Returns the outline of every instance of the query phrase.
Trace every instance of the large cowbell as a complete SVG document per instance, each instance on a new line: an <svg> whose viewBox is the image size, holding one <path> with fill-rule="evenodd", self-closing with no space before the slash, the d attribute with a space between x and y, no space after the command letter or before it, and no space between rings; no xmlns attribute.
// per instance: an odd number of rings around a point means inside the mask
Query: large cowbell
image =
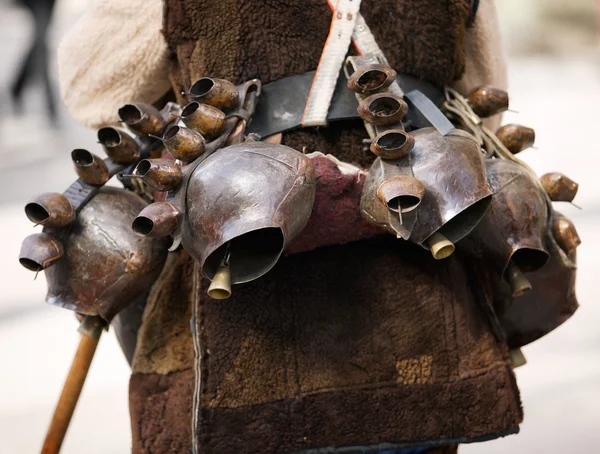
<svg viewBox="0 0 600 454"><path fill-rule="evenodd" d="M547 264L539 270L528 275L533 288L530 292L513 300L507 299L505 303L496 308L499 320L507 337L507 342L510 348L520 347L536 340L558 327L572 316L579 306L577 300L575 290L576 268L576 251L572 251L566 258L553 244L550 248L550 257Z"/></svg>
<svg viewBox="0 0 600 454"><path fill-rule="evenodd" d="M481 222L473 232L474 240L479 239L484 249L484 253L498 273L513 285L513 294L517 296L531 289L529 285L523 278L515 278L522 272L532 272L542 267L549 258L545 243L545 239L548 229L548 203L541 187L534 181L535 175L518 163L503 159L487 159L486 164L488 180L494 193L491 206Z"/></svg>
<svg viewBox="0 0 600 454"><path fill-rule="evenodd" d="M435 128L424 128L413 132L414 146L407 157L396 160L383 160L379 157L373 165L365 182L361 203L361 211L368 221L402 237L430 249L430 239L439 233L452 243L456 243L471 232L484 215L490 203L492 193L487 183L482 151L471 134L460 130L455 130L443 136ZM397 201L402 207L402 222L390 201ZM386 189L396 191L400 196L396 197L386 196ZM412 176L407 176L407 169L412 170Z"/></svg>
<svg viewBox="0 0 600 454"><path fill-rule="evenodd" d="M162 240L155 241L135 235L130 228L131 223L139 211L148 204L130 190L105 187L92 200L85 205L70 228L61 239L64 255L45 271L48 288L46 302L88 315L99 315L108 322L119 312L145 294L158 276L167 255L168 241Z"/></svg>
<svg viewBox="0 0 600 454"><path fill-rule="evenodd" d="M206 157L201 158L184 168L184 180L177 190L170 192L166 202L157 202L139 215L133 226L137 233L151 235L154 228L161 229L159 224L165 222L161 215L162 206L167 205L168 217L177 221L174 232L175 244L179 242L201 266L204 276L212 280L221 263L225 261L229 268L231 284L249 282L262 276L274 266L283 251L302 230L308 221L313 207L315 192L315 173L313 163L308 157L289 147L265 142L248 141L220 149Z"/></svg>
<svg viewBox="0 0 600 454"><path fill-rule="evenodd" d="M573 223L559 213L553 212L552 228L545 239L549 255L548 263L543 267L529 274L528 278L532 285L532 290L526 294L515 299L510 293L504 280L496 281L494 292L496 313L506 335L508 347L517 348L532 342L553 330L570 318L579 306L577 300L575 291L576 271L576 249L581 242Z"/></svg>
<svg viewBox="0 0 600 454"><path fill-rule="evenodd" d="M413 132L415 144L411 154L412 166L415 178L421 181L426 188L417 213L417 219L411 235L411 240L428 248L428 239L436 232L441 234L453 243L458 242L474 229L482 218L490 204L492 193L487 183L482 151L472 135L464 131L456 129L443 137L435 128L425 128Z"/></svg>

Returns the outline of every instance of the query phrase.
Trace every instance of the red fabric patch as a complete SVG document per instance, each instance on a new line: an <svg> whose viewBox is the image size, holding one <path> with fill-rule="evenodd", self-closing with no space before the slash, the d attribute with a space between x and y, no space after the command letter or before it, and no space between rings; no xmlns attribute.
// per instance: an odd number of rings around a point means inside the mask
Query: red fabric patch
<svg viewBox="0 0 600 454"><path fill-rule="evenodd" d="M311 216L304 230L286 251L288 253L296 253L309 251L322 246L347 243L372 237L383 233L380 229L370 224L360 214L360 202L363 185L366 177L366 173L350 174L343 174L334 162L322 156L313 158L317 180L315 200Z"/></svg>
<svg viewBox="0 0 600 454"><path fill-rule="evenodd" d="M355 174L343 174L335 162L322 156L312 157L315 167L315 174L317 179L315 200L310 219L302 232L286 251L286 253L296 253L309 251L324 246L339 244L343 244L373 237L384 232L375 226L371 225L360 214L360 201L366 174L362 172ZM154 191L155 201L166 200L166 192ZM172 158L169 154L164 152L162 158Z"/></svg>

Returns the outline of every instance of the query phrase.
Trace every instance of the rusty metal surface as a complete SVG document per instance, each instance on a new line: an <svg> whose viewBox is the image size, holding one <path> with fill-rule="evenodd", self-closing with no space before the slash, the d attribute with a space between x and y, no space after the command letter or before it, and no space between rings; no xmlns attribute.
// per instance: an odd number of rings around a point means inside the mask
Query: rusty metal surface
<svg viewBox="0 0 600 454"><path fill-rule="evenodd" d="M574 224L571 220L555 212L553 217L552 228L552 234L559 247L568 255L574 252L581 243L581 241Z"/></svg>
<svg viewBox="0 0 600 454"><path fill-rule="evenodd" d="M189 128L199 132L208 139L212 139L218 137L223 131L225 127L225 122L226 116L224 112L217 108L207 104L203 104L194 101L185 106L182 111L182 122Z"/></svg>
<svg viewBox="0 0 600 454"><path fill-rule="evenodd" d="M143 159L136 167L134 174L142 177L144 182L154 189L161 191L168 191L177 187L182 182L182 171L180 165L169 159L160 158L158 159Z"/></svg>
<svg viewBox="0 0 600 454"><path fill-rule="evenodd" d="M515 124L509 124L501 127L496 131L496 135L502 143L511 153L516 154L534 145L535 139L535 131L531 128Z"/></svg>
<svg viewBox="0 0 600 454"><path fill-rule="evenodd" d="M99 315L107 321L111 320L115 314L145 293L157 276L166 257L168 241L141 238L133 233L130 228L131 223L137 214L147 204L140 197L129 191L113 188L103 188L80 212L72 228L60 238L64 248L64 257L46 270L46 275L48 286L47 302L87 315Z"/></svg>
<svg viewBox="0 0 600 454"><path fill-rule="evenodd" d="M467 100L473 110L479 117L486 118L505 111L509 108L509 98L507 92L488 85L477 88L467 95Z"/></svg>
<svg viewBox="0 0 600 454"><path fill-rule="evenodd" d="M423 184L414 178L406 162L400 161L409 161L408 156L402 159L391 161L377 158L369 170L363 188L360 205L361 213L367 221L389 232L406 240L410 237L411 231L416 221L417 215L415 210L422 199L423 192L418 189ZM410 201L404 206L400 201L401 213L390 208L397 208L399 200L406 200L406 196ZM387 204L396 198L396 204ZM416 200L410 200L412 196L416 196ZM394 183L394 187L387 186Z"/></svg>
<svg viewBox="0 0 600 454"><path fill-rule="evenodd" d="M412 150L415 142L413 137L405 131L401 129L390 129L381 132L374 138L370 146L370 151L377 156L386 159L399 159L407 155Z"/></svg>
<svg viewBox="0 0 600 454"><path fill-rule="evenodd" d="M165 133L163 137L163 142L167 151L176 159L186 162L192 161L201 155L205 150L205 140L201 133L192 129L176 126L171 126Z"/></svg>
<svg viewBox="0 0 600 454"><path fill-rule="evenodd" d="M526 275L532 285L532 290L524 295L511 299L509 285L503 280L496 282L495 295L495 305L499 320L507 338L507 343L510 348L520 347L538 339L555 329L571 317L579 306L575 292L576 268L576 251L572 252L567 258L557 247L550 245L550 257L546 265L537 271Z"/></svg>
<svg viewBox="0 0 600 454"><path fill-rule="evenodd" d="M523 272L533 271L542 267L548 259L548 254L544 239L548 229L548 205L543 193L533 179L533 175L517 163L502 159L487 159L486 164L488 180L494 194L490 208L472 234L475 237L480 238L485 248L484 253L490 265L499 275L503 276L511 259Z"/></svg>
<svg viewBox="0 0 600 454"><path fill-rule="evenodd" d="M543 175L540 179L549 196L552 201L561 201L572 202L577 193L579 184L563 174L558 172L554 172Z"/></svg>
<svg viewBox="0 0 600 454"><path fill-rule="evenodd" d="M194 101L213 106L223 110L231 110L237 108L240 104L240 95L236 86L229 81L223 79L204 77L194 83L190 88L189 97Z"/></svg>
<svg viewBox="0 0 600 454"><path fill-rule="evenodd" d="M138 135L158 135L167 126L167 121L162 115L160 111L151 105L138 103L126 104L118 110L119 116L126 126L134 133Z"/></svg>
<svg viewBox="0 0 600 454"><path fill-rule="evenodd" d="M426 188L418 212L418 217L410 239L428 249L426 241L434 232L439 232L454 244L472 231L484 215L491 201L491 191L487 183L483 156L479 147L472 136L464 131L456 130L444 136L433 128L425 128L412 132L416 143L410 154L415 178L421 181Z"/></svg>
<svg viewBox="0 0 600 454"><path fill-rule="evenodd" d="M32 271L38 272L49 267L62 258L64 254L64 249L60 240L54 235L47 233L37 233L28 236L23 240L19 256L19 260L22 266Z"/></svg>
<svg viewBox="0 0 600 454"><path fill-rule="evenodd" d="M64 195L57 193L43 193L30 201L26 204L25 209L26 215L30 221L37 225L43 225L52 228L60 228L65 227L72 223L75 219L76 213L71 203Z"/></svg>
<svg viewBox="0 0 600 454"><path fill-rule="evenodd" d="M140 147L136 140L123 131L112 127L103 127L97 131L98 140L102 145L105 152L114 162L125 164L131 164L140 158Z"/></svg>
<svg viewBox="0 0 600 454"><path fill-rule="evenodd" d="M79 178L92 185L102 185L106 183L111 176L107 165L100 157L83 149L76 149L72 151L71 155L75 170Z"/></svg>
<svg viewBox="0 0 600 454"><path fill-rule="evenodd" d="M365 64L357 68L348 79L348 88L355 93L367 96L387 89L396 80L397 72L387 65L379 64Z"/></svg>
<svg viewBox="0 0 600 454"><path fill-rule="evenodd" d="M274 266L284 248L298 235L308 221L314 200L315 188L314 166L309 158L286 146L260 142L247 142L221 149L211 155L194 168L186 183L184 206L184 218L182 222L182 245L201 264L204 274L211 279L230 246L231 280L233 284L245 282L258 278Z"/></svg>
<svg viewBox="0 0 600 454"><path fill-rule="evenodd" d="M361 118L373 125L382 126L391 125L400 122L408 112L408 106L406 102L397 96L387 93L378 93L367 97L361 100L358 107L358 113Z"/></svg>
<svg viewBox="0 0 600 454"><path fill-rule="evenodd" d="M181 213L179 209L169 202L163 201L159 201L151 204L144 208L136 217L132 224L132 228L135 233L142 236L147 236L153 238L161 238L169 235L178 227L181 217Z"/></svg>

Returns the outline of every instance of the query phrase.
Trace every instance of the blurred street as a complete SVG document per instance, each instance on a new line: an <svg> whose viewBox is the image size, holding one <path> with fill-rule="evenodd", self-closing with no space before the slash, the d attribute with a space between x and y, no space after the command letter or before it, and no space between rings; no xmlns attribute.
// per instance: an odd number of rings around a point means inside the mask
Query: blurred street
<svg viewBox="0 0 600 454"><path fill-rule="evenodd" d="M529 364L516 371L526 416L520 435L486 443L461 447L460 454L474 454L600 452L600 306L595 297L596 266L600 267L600 244L598 240L600 219L600 154L596 133L600 128L600 67L597 48L586 42L578 52L536 53L512 52L509 63L511 108L519 112L506 114L504 122L525 124L536 130L536 147L519 155L541 175L549 171L561 171L581 185L576 200L582 211L564 203L557 208L575 222L584 245L578 250L579 266L577 292L581 308L571 320L548 336L523 349ZM0 371L0 454L30 453L39 451L51 415L78 343L77 323L73 313L44 304L45 284L43 272L34 281L32 273L21 267L17 259L22 238L35 231L23 213L25 201L42 192L63 190L77 178L71 167L70 150L81 147L102 154L94 133L71 120L59 101L59 125L54 128L46 118L41 83L26 90L23 115L16 115L11 105L8 87L31 33L32 25L24 10L0 1L0 112L0 235L3 252L0 256ZM64 454L129 453L131 444L127 395L129 368L112 332L103 336L62 450ZM83 7L73 0L58 3L49 47L54 51L59 37L75 19ZM52 76L56 78L56 61L51 55ZM510 14L508 5L501 11Z"/></svg>

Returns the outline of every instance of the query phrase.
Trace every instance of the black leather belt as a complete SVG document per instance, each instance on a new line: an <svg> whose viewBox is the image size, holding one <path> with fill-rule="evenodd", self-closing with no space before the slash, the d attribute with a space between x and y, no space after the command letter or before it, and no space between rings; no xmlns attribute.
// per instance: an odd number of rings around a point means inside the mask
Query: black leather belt
<svg viewBox="0 0 600 454"><path fill-rule="evenodd" d="M311 87L315 72L310 72L291 76L266 84L262 88L257 107L246 132L255 134L260 138L302 127L302 119L308 95ZM427 82L400 73L397 79L399 85L406 95L410 109L404 120L410 122L411 128L418 128L434 126L444 135L454 127L437 108L444 99L443 91ZM357 112L358 103L354 93L347 88L345 77L339 76L327 119L329 123L339 121L359 118Z"/></svg>

